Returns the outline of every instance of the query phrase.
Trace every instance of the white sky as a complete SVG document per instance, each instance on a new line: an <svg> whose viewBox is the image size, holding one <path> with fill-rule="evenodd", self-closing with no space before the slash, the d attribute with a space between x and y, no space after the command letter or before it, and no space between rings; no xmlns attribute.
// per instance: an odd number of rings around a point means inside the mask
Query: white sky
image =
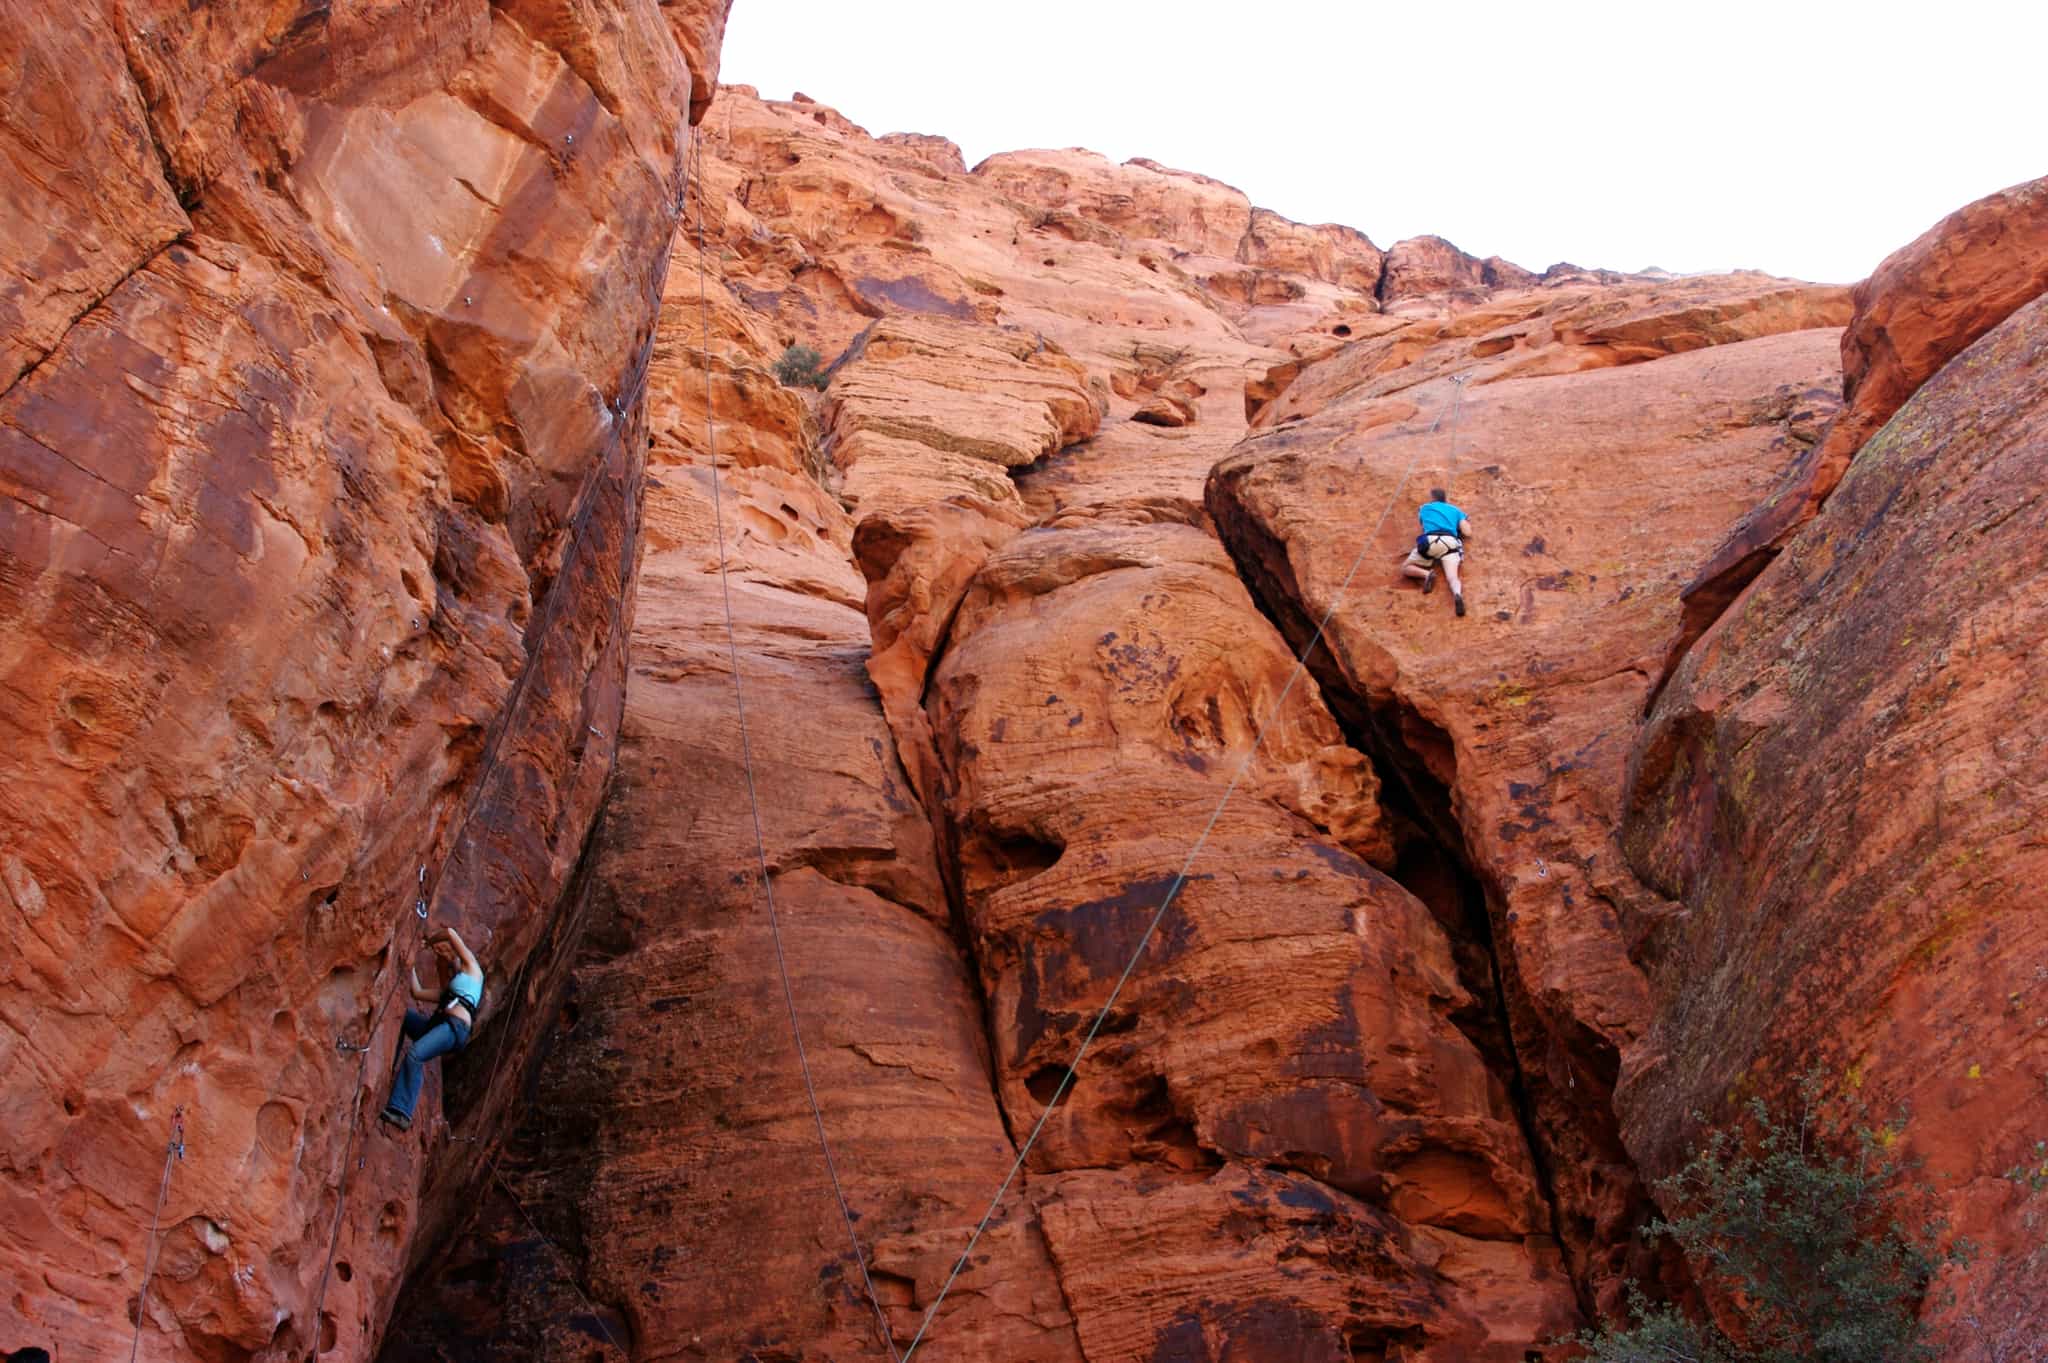
<svg viewBox="0 0 2048 1363"><path fill-rule="evenodd" d="M1120 160L1142 156L1234 183L1257 204L1306 222L1345 222L1382 245L1423 232L1539 270L1559 260L1620 269L1760 269L1818 281L1852 282L1957 206L2048 171L2048 7L2038 0L1818 3L1813 0L1528 0L1524 3L1343 0L735 0L721 77L781 99L800 89L873 132L939 133L961 144L969 165L998 150L1080 145Z"/></svg>

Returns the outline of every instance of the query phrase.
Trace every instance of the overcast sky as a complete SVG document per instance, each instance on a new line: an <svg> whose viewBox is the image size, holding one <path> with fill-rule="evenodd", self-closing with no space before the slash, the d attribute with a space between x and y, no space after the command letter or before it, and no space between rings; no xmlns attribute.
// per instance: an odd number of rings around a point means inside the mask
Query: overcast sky
<svg viewBox="0 0 2048 1363"><path fill-rule="evenodd" d="M1234 183L1257 203L1299 220L1351 224L1382 245L1425 232L1539 270L1559 260L1620 269L1758 268L1811 280L1850 282L1962 203L2048 171L2048 8L2034 0L1926 0L1910 5L1774 0L1379 4L1374 0L1240 0L1175 4L1135 0L735 0L721 77L781 99L800 89L870 130L939 133L960 143L970 165L997 150L1083 145L1119 160L1142 156Z"/></svg>

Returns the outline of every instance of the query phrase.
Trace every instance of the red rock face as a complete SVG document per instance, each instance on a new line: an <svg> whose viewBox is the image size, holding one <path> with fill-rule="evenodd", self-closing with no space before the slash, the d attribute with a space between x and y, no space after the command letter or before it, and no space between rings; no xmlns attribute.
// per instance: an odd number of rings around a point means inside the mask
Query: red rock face
<svg viewBox="0 0 2048 1363"><path fill-rule="evenodd" d="M1188 837L1150 812L1219 795L1258 711L1286 687L1289 659L1202 522L1200 477L1244 431L1243 376L1273 363L1166 253L1078 213L1030 230L1070 251L1082 298L1051 282L1020 225L1056 210L1004 203L976 177L951 181L906 138L875 143L815 101L765 107L731 91L716 116L707 184L731 186L709 271L710 398L727 467L724 507L769 850L825 1125L897 1348L909 1343L1036 1115L1046 1065L1079 1036L1115 935ZM1119 1356L1122 1349L1410 1349L1419 1357L1516 1357L1577 1319L1540 1181L1487 1025L1434 911L1371 866L1397 855L1372 771L1307 685L1298 684L1218 846L1263 870L1232 892L1202 882L1189 904L1210 944L1193 979L1218 997L1200 1018L1155 1005L1196 985L1150 980L1139 1030L1117 1036L1115 1068L1083 1078L919 1349L953 1357ZM876 1352L870 1310L811 1136L759 902L745 876L751 854L707 508L696 252L680 247L653 366L657 441L621 778L590 864L590 947L568 986L574 1012L507 1161L506 1182L456 1253L402 1311L391 1351L610 1349L598 1320L630 1348ZM810 426L764 372L783 344L853 337ZM1305 273L1281 305L1230 305L1249 321L1371 314L1370 296ZM1361 240L1273 221L1265 239L1302 242L1300 264L1342 279ZM1073 847L1041 878L1031 837L1000 832L1037 805L1061 805ZM877 259L874 230L919 249L892 249L887 291L833 290ZM927 305L970 276L993 311L965 318ZM1093 727L1045 710L1037 672L1051 666ZM1120 1225L1179 1239L1137 1271ZM1038 769L1023 735L1041 722L1067 759ZM1304 1286L1283 1265L1334 1252L1338 1266ZM816 471L867 517L849 541L850 518L804 474ZM640 1112L635 1094L682 1084L683 1106ZM1098 648L1148 598L1158 620ZM1249 1257L1240 1286L1220 1286L1220 1256ZM1190 323L1177 345L1147 334L1174 315ZM1233 1067L1254 1018L1258 1065ZM1186 421L1169 428L1142 416L1162 404ZM1359 1272L1386 1277L1384 1292L1360 1294ZM1197 201L1230 193L1184 176ZM1125 276L1142 283L1096 314Z"/></svg>
<svg viewBox="0 0 2048 1363"><path fill-rule="evenodd" d="M1676 617L1675 585L1797 452L1803 411L1831 386L1835 332L1803 329L1642 364L1530 379L1516 376L1530 360L1563 359L1558 341L1472 360L1469 341L1425 333L1415 358L1394 368L1385 356L1322 408L1248 441L1211 476L1208 506L1247 581L1299 644L1335 609L1315 670L1338 712L1396 773L1404 812L1428 831L1396 875L1447 894L1438 914L1499 974L1506 1025L1575 1275L1605 1305L1617 1299L1624 1277L1652 1270L1631 1248L1631 1229L1647 1205L1609 1111L1620 1055L1650 1021L1649 995L1627 952L1627 921L1657 904L1621 865L1614 838L1627 745ZM1477 548L1465 567L1468 619L1454 620L1444 599L1394 587L1387 566L1413 540L1413 506L1431 484L1444 486L1473 523ZM1306 404L1327 382L1312 368L1281 401ZM1659 483L1683 466L1683 494ZM1461 913L1457 878L1474 904Z"/></svg>
<svg viewBox="0 0 2048 1363"><path fill-rule="evenodd" d="M648 528L618 776L592 846L583 895L590 933L553 1028L550 1060L507 1152L505 1181L399 1314L385 1358L518 1357L680 1349L690 1357L880 1355L875 1315L821 1160L755 868L752 814L725 627L715 524L724 519L740 676L770 872L810 1068L840 1176L892 1335L907 1342L1014 1153L989 1083L978 992L955 942L933 832L866 675L871 642L845 509L802 469L815 468L815 424L793 450L745 434L791 427L756 321L712 274L699 295L696 251L680 242L653 368L652 423L675 439L657 444L647 497ZM956 1286L932 1357L1078 1361L1073 1326L1036 1221L1027 1212L1002 1218ZM732 452L715 505L704 440L703 330L709 321L721 458Z"/></svg>
<svg viewBox="0 0 2048 1363"><path fill-rule="evenodd" d="M402 1312L406 1356L603 1349L599 1318L634 1352L878 1354L870 1306L814 1141L757 894L708 515L702 363L711 370L739 636L772 875L826 1130L896 1349L938 1308L919 1350L961 1357L1521 1359L1661 1264L1631 1248L1649 1205L1608 1103L1622 1050L1651 1020L1621 918L1656 909L1612 845L1626 746L1676 618L1675 584L1814 437L1828 410L1847 292L1747 276L1668 282L1575 273L1515 295L1477 281L1382 316L1379 253L1359 234L1287 224L1211 181L1064 152L1001 157L961 177L932 138L871 139L827 106L727 91L710 124L709 358L702 361L696 251L680 247L655 365L657 450L621 779L590 864L591 936L551 1058L493 1199L463 1248ZM1470 634L1382 581L1339 622L1340 662L1288 686L1303 613L1324 604L1404 460L1422 451L1487 525L1537 527L1502 549L1528 570L1473 568ZM1246 773L958 1285L939 1303L943 1282L1241 762ZM768 363L791 342L838 355L822 398L766 384ZM1457 373L1470 379L1455 458L1435 420ZM1253 385L1261 430L1202 497L1210 469L1245 438ZM1641 492L1683 462L1684 496ZM1408 536L1384 524L1374 571Z"/></svg>
<svg viewBox="0 0 2048 1363"><path fill-rule="evenodd" d="M1496 288L1524 288L1537 284L1539 276L1499 257L1478 260L1438 236L1422 236L1398 242L1386 253L1383 275L1378 288L1379 301L1390 307L1413 299L1434 299L1438 307L1447 301L1471 301Z"/></svg>
<svg viewBox="0 0 2048 1363"><path fill-rule="evenodd" d="M1993 1360L2037 1333L2048 1308L2032 1258L2042 1245L2026 1183L2001 1176L2039 1163L2048 1054L2039 887L2048 865L2037 831L2048 784L2048 728L2031 700L2048 613L2038 588L2040 453L2048 437L2048 300L2036 299L1941 368L1862 449L1826 506L1680 666L1635 748L1624 840L1632 866L1681 907L1650 938L1657 1014L1620 1096L1631 1145L1654 1168L1670 1168L1689 1129L1683 1114L1754 1094L1782 1102L1804 1070L1816 1069L1879 1116L1910 1110L1906 1139L1953 1230L1981 1249L1945 1320L1944 1357Z"/></svg>
<svg viewBox="0 0 2048 1363"><path fill-rule="evenodd" d="M2048 288L2048 177L1988 196L1959 210L1891 256L1854 290L1855 313L1842 339L1845 408L1816 447L1758 507L1741 522L1685 588L1686 627L1672 655L1672 665L1810 519L1833 491L1859 449L1886 424L1920 385L2012 312Z"/></svg>
<svg viewBox="0 0 2048 1363"><path fill-rule="evenodd" d="M842 494L858 514L872 514L913 507L959 493L1007 503L1020 500L1008 474L1095 433L1100 416L1083 367L1039 337L972 324L922 317L885 320L866 330L836 370L823 413Z"/></svg>
<svg viewBox="0 0 2048 1363"><path fill-rule="evenodd" d="M304 1357L333 1225L327 1358L633 1358L939 1359L1523 1362L1642 1280L1685 1285L1636 1235L1684 1133L1669 1114L1765 1079L1781 1045L1809 1046L1886 1097L1944 1098L1925 1038L1960 1012L1973 1054L1958 1125L2004 1144L1936 1144L1954 1218L2026 1264L1998 1163L2028 1128L2024 923L1994 916L2035 867L2014 813L1940 816L1990 848L1983 880L1899 812L1952 742L1971 773L1956 788L2030 807L2023 572L2039 317L2024 310L1925 386L1778 570L1657 692L1685 624L1679 589L1820 440L1836 410L1848 292L1752 275L1675 279L1558 267L1541 278L1425 238L1382 252L1357 231L1289 223L1206 177L1072 151L1006 154L968 173L943 138L869 135L827 105L726 89L707 120L689 234L669 247L685 108L703 108L723 5L452 5L410 29L392 6L265 38L205 24L106 70L110 163L173 168L118 214L67 188L7 242L4 568L15 789L0 885L29 945L9 967L6 1111L29 1137L5 1165L16 1312L70 1352L113 1352L170 1103L196 1114L145 1334L154 1357ZM415 1136L351 1144L352 1105L380 1097L388 1018L362 1081L328 1034L370 1028L422 861L440 912L489 944L485 1038L431 1086ZM1462 619L1394 574L1427 487L1444 484L1478 526ZM1857 919L1870 866L1978 908L1955 920L1901 902L1882 932ZM1994 1266L1963 1282L1957 1318L2036 1319L2029 1278ZM1852 827L1827 792L1854 781L1839 752L1890 765ZM1730 980L1768 955L1791 1011L1767 1015ZM822 394L772 377L792 343L830 360ZM1936 619L1950 577L2009 604ZM40 278L113 291L72 322ZM1943 529L1987 497L1986 547ZM1745 741L1793 775L1763 796ZM1816 908L1771 872L1820 867ZM1929 590L1893 601L1896 565L1923 570ZM1866 974L1828 953L1867 934ZM1329 617L1306 675L1293 656Z"/></svg>
<svg viewBox="0 0 2048 1363"><path fill-rule="evenodd" d="M573 936L553 911L599 805L617 731L646 439L642 395L693 79L673 34L694 35L697 69L710 76L723 4L659 8L621 4L397 4L318 12L288 26L215 6L90 7L62 21L22 10L1 25L10 209L0 241L0 619L5 622L0 769L14 795L0 821L9 932L0 1110L6 1113L6 1347L93 1358L126 1353L172 1110L185 1109L186 1156L172 1171L139 1352L149 1358L368 1356L406 1264L475 1187L480 1145L443 1143L433 1083L411 1139L361 1133L382 1094L398 1016L387 1008L423 896L483 954L492 975L478 1048L450 1064L450 1122L491 1140L531 1042L518 1014Z"/></svg>
<svg viewBox="0 0 2048 1363"><path fill-rule="evenodd" d="M1564 1280L1540 1256L1480 1294L1419 1247L1543 1237L1549 1220L1507 1091L1458 1024L1477 1004L1460 986L1447 939L1425 906L1369 864L1394 862L1371 769L1304 685L1279 700L1293 667L1278 635L1255 611L1214 539L1192 526L1102 516L1070 516L1012 540L983 565L958 610L926 703L941 755L967 922L988 995L999 1091L1013 1115L1043 1106L1240 764L1261 718L1273 714L1236 806L1212 829L1137 975L1118 998L1094 1057L1046 1126L1031 1165L1052 1248L1090 1353L1132 1357L1168 1347L1191 1320L1222 1351L1277 1348L1265 1315L1276 1310L1317 1357L1414 1332L1418 1356L1513 1357L1522 1347L1495 1317L1544 1318L1561 1330L1575 1310ZM1287 1181L1243 1180L1247 1166L1305 1172L1326 1213L1362 1237L1352 1271L1384 1281L1395 1300L1443 1299L1428 1321L1352 1300L1336 1278L1304 1292L1281 1268L1278 1247L1300 1231ZM1150 1276L1101 1228L1110 1217L1151 1224L1256 1258L1221 1292L1203 1271ZM1266 1209L1254 1228L1234 1228L1236 1204ZM1130 1298L1142 1280L1149 1308L1132 1319Z"/></svg>

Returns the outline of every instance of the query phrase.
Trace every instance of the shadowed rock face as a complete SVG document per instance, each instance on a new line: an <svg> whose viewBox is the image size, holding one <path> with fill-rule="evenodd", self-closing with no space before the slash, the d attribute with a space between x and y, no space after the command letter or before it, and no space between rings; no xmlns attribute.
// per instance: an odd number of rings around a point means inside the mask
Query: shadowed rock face
<svg viewBox="0 0 2048 1363"><path fill-rule="evenodd" d="M530 1047L531 1013L574 926L554 913L611 770L640 517L645 375L680 180L682 107L711 89L724 4L446 2L310 8L290 24L242 6L13 6L0 21L0 147L10 179L0 258L0 773L0 902L10 948L0 974L4 1331L0 1345L80 1358L125 1355L173 1110L183 1107L186 1150L170 1181L139 1352L148 1358L368 1357L408 1261L465 1202L486 1145L442 1142L436 1083L409 1139L362 1131L381 1098L399 1014L387 1005L419 939L414 901L460 929L492 971L478 1048L448 1066L447 1121L489 1142Z"/></svg>
<svg viewBox="0 0 2048 1363"><path fill-rule="evenodd" d="M2048 794L2048 724L2035 700L2048 607L2040 590L2042 454L2048 431L2048 300L2035 299L1941 368L1862 449L1822 511L1682 663L1635 746L1624 839L1632 866L1681 907L1650 939L1657 1013L1621 1098L1631 1145L1656 1169L1672 1167L1691 1112L1739 1094L1782 1098L1809 1067L1850 1089L1877 1114L1910 1110L1909 1140L1954 1231L1976 1242L1982 1258L1963 1280L1948 1357L1993 1359L2048 1319L2026 1186L1999 1176L2040 1162L2034 1143L2048 1134L2047 928L2038 909L2048 861L2038 830Z"/></svg>

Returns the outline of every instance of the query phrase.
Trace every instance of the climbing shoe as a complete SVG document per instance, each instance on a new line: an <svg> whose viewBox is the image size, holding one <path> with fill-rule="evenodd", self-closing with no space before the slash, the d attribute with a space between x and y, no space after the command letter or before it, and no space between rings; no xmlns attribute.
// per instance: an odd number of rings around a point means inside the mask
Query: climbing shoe
<svg viewBox="0 0 2048 1363"><path fill-rule="evenodd" d="M1422 594L1429 594L1435 586L1437 574L1432 568L1424 577L1422 587Z"/></svg>
<svg viewBox="0 0 2048 1363"><path fill-rule="evenodd" d="M411 1119L393 1108L387 1107L379 1114L379 1120L393 1127L400 1132L407 1132L411 1124Z"/></svg>
<svg viewBox="0 0 2048 1363"><path fill-rule="evenodd" d="M1466 614L1466 610L1465 603L1461 595L1454 595L1454 607L1456 616L1463 618Z"/></svg>

